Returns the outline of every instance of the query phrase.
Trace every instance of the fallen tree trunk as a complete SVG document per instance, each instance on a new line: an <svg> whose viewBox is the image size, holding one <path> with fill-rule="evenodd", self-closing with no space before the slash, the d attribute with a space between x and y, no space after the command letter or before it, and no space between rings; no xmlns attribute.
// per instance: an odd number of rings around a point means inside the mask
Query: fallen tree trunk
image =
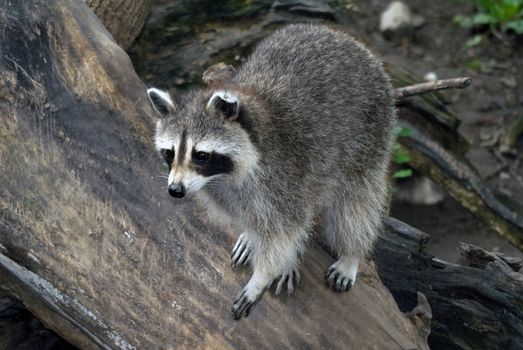
<svg viewBox="0 0 523 350"><path fill-rule="evenodd" d="M144 22L149 13L152 0L85 0L87 4L113 36L119 46L125 49L129 47L140 33L144 24Z"/></svg>
<svg viewBox="0 0 523 350"><path fill-rule="evenodd" d="M151 137L154 122L143 84L135 74L129 59L82 1L35 1L0 3L2 34L0 64L0 183L0 289L20 300L50 328L80 348L156 349L205 347L216 348L363 348L426 349L427 328L416 328L411 319L400 312L393 298L380 281L372 264L363 265L360 279L351 294L335 295L324 286L323 273L333 260L325 251L311 247L302 267L302 286L292 298L275 298L268 292L247 320L235 322L230 315L232 298L247 279L247 271L229 269L229 250L235 239L235 234L220 231L208 224L203 214L190 203L174 206L169 199L152 150Z"/></svg>
<svg viewBox="0 0 523 350"><path fill-rule="evenodd" d="M381 279L392 293L402 310L410 310L417 304L417 292L422 292L430 303L432 311L432 324L429 345L434 349L523 349L523 275L517 272L521 266L521 260L505 257L499 254L486 252L480 248L464 244L459 245L460 251L470 262L470 266L461 266L447 263L431 256L423 251L429 236L397 220L390 218L386 220L387 234L381 236L374 257Z"/></svg>
<svg viewBox="0 0 523 350"><path fill-rule="evenodd" d="M4 296L0 295L0 349L7 350L17 349L32 350L49 350L53 349L68 350L73 350L72 346L66 342L53 332L45 328L40 321L24 307L20 301Z"/></svg>

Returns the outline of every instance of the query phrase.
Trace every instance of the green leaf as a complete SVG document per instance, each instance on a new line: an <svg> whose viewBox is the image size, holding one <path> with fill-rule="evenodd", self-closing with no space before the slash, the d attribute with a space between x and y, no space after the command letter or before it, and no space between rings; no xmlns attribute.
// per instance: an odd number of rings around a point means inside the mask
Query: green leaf
<svg viewBox="0 0 523 350"><path fill-rule="evenodd" d="M403 169L398 171L397 171L393 174L393 178L406 178L412 176L413 171L411 170L413 169Z"/></svg>
<svg viewBox="0 0 523 350"><path fill-rule="evenodd" d="M407 163L411 161L411 158L409 154L403 151L398 151L393 154L393 158L392 159L394 163L398 164L402 164Z"/></svg>
<svg viewBox="0 0 523 350"><path fill-rule="evenodd" d="M519 35L523 34L523 19L519 20L517 20L508 22L506 26L507 29L512 29L515 33Z"/></svg>
<svg viewBox="0 0 523 350"><path fill-rule="evenodd" d="M480 59L476 58L472 58L465 64L468 69L479 71L483 68L483 64Z"/></svg>
<svg viewBox="0 0 523 350"><path fill-rule="evenodd" d="M454 15L453 21L463 28L468 28L472 27L473 23L472 24L472 19L470 16L456 15L455 17Z"/></svg>
<svg viewBox="0 0 523 350"><path fill-rule="evenodd" d="M406 127L396 127L394 131L398 138L399 137L408 137L412 135L412 130Z"/></svg>
<svg viewBox="0 0 523 350"><path fill-rule="evenodd" d="M471 17L472 25L476 26L481 25L488 25L497 23L500 20L497 20L495 16L488 14L484 13L480 13L475 15Z"/></svg>
<svg viewBox="0 0 523 350"><path fill-rule="evenodd" d="M509 20L516 17L522 5L522 2L518 0L504 0L503 5L499 6L501 14L499 18L503 21Z"/></svg>
<svg viewBox="0 0 523 350"><path fill-rule="evenodd" d="M470 48L478 45L482 42L483 38L483 36L479 34L478 34L469 39L465 42L465 46L468 48Z"/></svg>

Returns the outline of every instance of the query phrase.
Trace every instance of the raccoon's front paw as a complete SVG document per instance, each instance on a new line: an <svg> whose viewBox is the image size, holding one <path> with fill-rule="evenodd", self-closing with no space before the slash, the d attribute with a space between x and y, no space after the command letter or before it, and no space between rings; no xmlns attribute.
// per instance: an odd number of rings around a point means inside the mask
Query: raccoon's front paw
<svg viewBox="0 0 523 350"><path fill-rule="evenodd" d="M326 274L325 279L328 286L332 289L337 292L346 292L350 290L354 284L356 279L358 266L357 261L355 262L341 258L329 268Z"/></svg>
<svg viewBox="0 0 523 350"><path fill-rule="evenodd" d="M295 268L288 271L279 276L279 277L274 280L278 282L276 287L275 294L279 295L286 287L288 295L292 295L299 284L301 279L298 269Z"/></svg>
<svg viewBox="0 0 523 350"><path fill-rule="evenodd" d="M251 296L246 287L242 292L237 299L233 302L232 311L233 319L238 320L243 317L247 317L252 310L254 306L257 302L260 296Z"/></svg>
<svg viewBox="0 0 523 350"><path fill-rule="evenodd" d="M247 235L243 232L239 237L231 253L231 266L235 267L249 262L252 252L252 247L249 240Z"/></svg>

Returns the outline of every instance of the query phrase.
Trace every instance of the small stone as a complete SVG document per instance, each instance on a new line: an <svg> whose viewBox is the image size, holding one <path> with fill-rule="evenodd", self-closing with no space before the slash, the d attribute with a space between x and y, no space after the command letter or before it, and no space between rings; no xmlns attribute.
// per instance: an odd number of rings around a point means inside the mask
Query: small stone
<svg viewBox="0 0 523 350"><path fill-rule="evenodd" d="M514 88L517 86L517 82L515 77L513 76L509 76L511 77L505 77L500 79L501 83L508 88Z"/></svg>
<svg viewBox="0 0 523 350"><path fill-rule="evenodd" d="M499 174L499 178L502 180L509 180L510 178L510 174L507 172L502 172Z"/></svg>
<svg viewBox="0 0 523 350"><path fill-rule="evenodd" d="M424 24L424 19L420 16L413 14L409 7L404 3L400 1L395 1L390 3L386 10L381 14L380 25L380 31L385 34L402 33L410 32L412 28L418 27Z"/></svg>
<svg viewBox="0 0 523 350"><path fill-rule="evenodd" d="M423 78L424 80L429 82L434 81L438 79L437 74L434 72L429 72L425 74Z"/></svg>

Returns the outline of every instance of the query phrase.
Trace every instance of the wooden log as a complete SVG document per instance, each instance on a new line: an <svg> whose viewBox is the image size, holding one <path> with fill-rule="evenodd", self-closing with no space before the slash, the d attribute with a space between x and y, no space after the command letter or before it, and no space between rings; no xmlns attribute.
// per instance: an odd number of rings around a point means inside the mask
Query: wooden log
<svg viewBox="0 0 523 350"><path fill-rule="evenodd" d="M404 120L399 123L411 131L410 136L398 139L412 158L409 165L426 175L445 188L447 192L465 207L481 218L499 234L518 248L523 249L523 214L505 205L502 201L498 199L473 168L460 156L440 144L427 135L415 125Z"/></svg>
<svg viewBox="0 0 523 350"><path fill-rule="evenodd" d="M397 220L389 218L386 222L387 229L385 234L381 236L374 257L381 279L391 291L402 310L410 310L417 302L417 292L422 292L430 303L432 311L432 324L429 345L434 349L523 349L523 274L516 272L521 266L521 261L485 251L472 245L461 244L460 249L470 262L470 266L463 266L447 263L427 254L423 250L429 236Z"/></svg>
<svg viewBox="0 0 523 350"><path fill-rule="evenodd" d="M72 350L75 348L66 342L53 332L45 328L40 321L33 316L20 302L12 298L0 295L0 349L7 350L17 349L32 350L50 350L55 349L68 350Z"/></svg>
<svg viewBox="0 0 523 350"><path fill-rule="evenodd" d="M248 319L237 322L229 315L232 299L248 278L247 270L233 271L229 266L229 251L235 239L235 233L221 231L208 223L205 215L190 202L175 207L166 191L159 160L153 155L151 137L155 121L145 93L146 88L136 75L128 58L82 0L32 1L0 3L1 22L0 61L0 183L0 288L20 300L49 327L81 349L258 348L359 348L426 349L425 329L418 330L407 316L401 313L390 294L380 281L372 264L363 264L358 283L349 294L336 295L324 285L323 274L333 260L324 250L311 246L301 268L303 282L295 296L278 298L268 292Z"/></svg>
<svg viewBox="0 0 523 350"><path fill-rule="evenodd" d="M149 15L149 11L151 6L152 0L85 0L87 4L113 36L119 46L125 49L129 47L140 33L144 24L145 19Z"/></svg>

